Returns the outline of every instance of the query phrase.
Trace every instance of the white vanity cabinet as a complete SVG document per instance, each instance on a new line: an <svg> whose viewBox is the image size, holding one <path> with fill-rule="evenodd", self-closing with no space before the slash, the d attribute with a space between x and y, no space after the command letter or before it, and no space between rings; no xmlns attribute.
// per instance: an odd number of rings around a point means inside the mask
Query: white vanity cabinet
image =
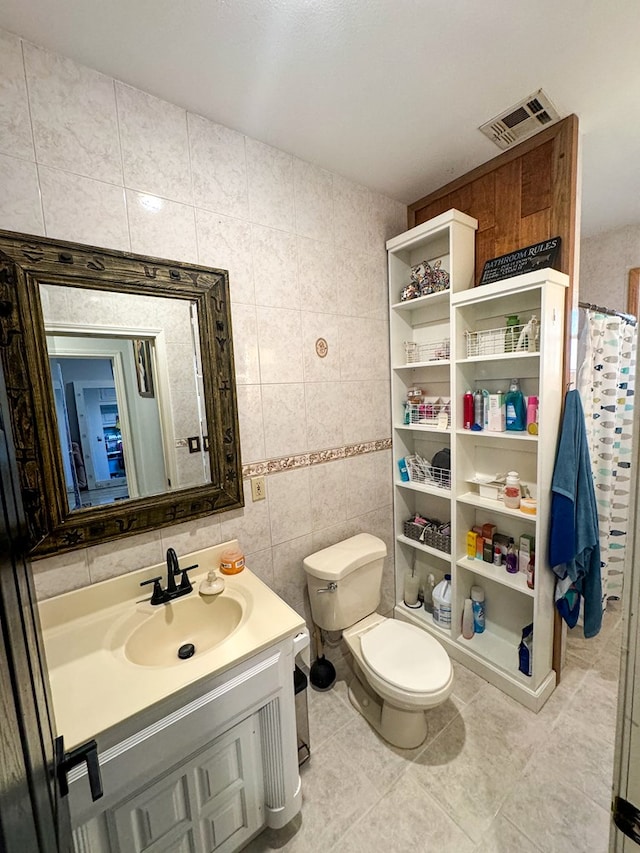
<svg viewBox="0 0 640 853"><path fill-rule="evenodd" d="M240 849L265 826L282 827L300 810L301 793L298 769L293 680L294 657L300 644L306 645L306 634L296 639L288 638L222 674L184 690L97 738L104 797L92 804L84 767L69 773L71 812L75 853L212 853L230 853Z"/></svg>
<svg viewBox="0 0 640 853"><path fill-rule="evenodd" d="M201 584L219 567L222 553L239 542L233 540L181 556L184 565L192 565L193 591L159 606L150 605L148 589L141 597L141 583L166 574L167 566L156 564L40 602L39 607L57 729L64 738L66 751L96 739L104 796L92 803L86 765L76 766L67 773L75 853L204 853L237 851L264 827L281 828L299 812L301 805L294 685L294 658L308 647L309 637L304 620L247 568L225 579L224 588L214 595L201 593ZM191 643L193 655L183 660L179 650Z"/></svg>
<svg viewBox="0 0 640 853"><path fill-rule="evenodd" d="M452 656L532 710L539 710L556 686L552 665L554 577L547 561L551 485L563 397L562 379L565 297L569 277L549 268L473 288L473 222L456 211L450 211L389 241L390 317L393 425L395 556L397 591L396 616L433 632ZM539 403L538 433L464 429L462 400L467 389L507 392L513 378L518 378L524 397L537 396ZM505 568L467 555L467 531L492 523L502 535L514 538L516 549L521 535L528 535L534 543L536 566L535 589L528 588L525 573L508 574ZM403 580L414 565L423 579L431 572L437 583L447 572L452 576L451 628L439 626L425 610L407 607L403 600ZM401 289L409 283L410 266L433 256L442 244L449 249L450 290L399 303ZM506 507L502 501L482 494L477 480L516 470L538 503L535 515ZM424 481L402 481L397 461L416 453L430 462L438 449L449 448L451 471L446 478L433 468ZM486 630L470 639L463 638L461 627L463 608L473 586L482 587L485 595ZM415 514L450 523L450 538L413 539L416 529L405 524ZM506 317L519 316L520 328L535 315L539 337L531 348L505 338ZM534 623L531 675L520 672L518 650L524 627ZM421 390L430 404L406 413L407 388ZM439 419L438 401L445 401L450 411ZM457 232L466 226L465 240ZM446 334L448 347L439 344Z"/></svg>

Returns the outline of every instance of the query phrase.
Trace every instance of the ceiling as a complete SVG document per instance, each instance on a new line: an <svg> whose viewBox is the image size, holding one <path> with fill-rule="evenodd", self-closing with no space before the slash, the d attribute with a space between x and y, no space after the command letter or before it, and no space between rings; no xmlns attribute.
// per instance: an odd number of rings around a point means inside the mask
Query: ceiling
<svg viewBox="0 0 640 853"><path fill-rule="evenodd" d="M640 4L635 0L484 0L155 0L1 0L0 27L79 62L409 204L501 152L477 130L478 126L542 87L562 115L578 114L582 140L582 233L587 236L640 221Z"/></svg>

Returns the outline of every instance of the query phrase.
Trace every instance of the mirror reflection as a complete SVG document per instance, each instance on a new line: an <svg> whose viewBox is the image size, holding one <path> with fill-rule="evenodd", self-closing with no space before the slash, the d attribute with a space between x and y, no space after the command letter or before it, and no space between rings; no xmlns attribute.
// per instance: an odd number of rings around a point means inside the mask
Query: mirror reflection
<svg viewBox="0 0 640 853"><path fill-rule="evenodd" d="M55 408L59 446L63 463L67 500L69 511L168 493L178 489L205 484L211 481L199 341L197 309L195 302L129 293L121 293L40 283L40 291Z"/></svg>

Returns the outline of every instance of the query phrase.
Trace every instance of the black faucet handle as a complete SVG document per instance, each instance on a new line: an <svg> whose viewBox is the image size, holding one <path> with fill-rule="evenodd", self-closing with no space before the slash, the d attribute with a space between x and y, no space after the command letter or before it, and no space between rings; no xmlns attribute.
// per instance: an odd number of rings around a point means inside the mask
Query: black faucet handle
<svg viewBox="0 0 640 853"><path fill-rule="evenodd" d="M180 569L181 573L181 579L179 587L180 590L186 590L191 591L193 587L189 578L188 577L187 572L193 569L198 568L198 564L194 564L194 565Z"/></svg>
<svg viewBox="0 0 640 853"><path fill-rule="evenodd" d="M144 586L152 583L154 584L152 594L150 600L150 604L155 605L164 603L166 599L160 584L161 576L148 579L140 583L140 586Z"/></svg>

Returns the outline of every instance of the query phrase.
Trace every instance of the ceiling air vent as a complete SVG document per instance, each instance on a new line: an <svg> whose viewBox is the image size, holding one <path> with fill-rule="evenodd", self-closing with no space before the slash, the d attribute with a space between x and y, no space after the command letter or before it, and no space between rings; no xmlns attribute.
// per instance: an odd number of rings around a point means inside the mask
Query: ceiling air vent
<svg viewBox="0 0 640 853"><path fill-rule="evenodd" d="M536 133L544 127L559 120L560 116L546 94L541 89L530 96L484 124L478 128L501 149L508 149Z"/></svg>

